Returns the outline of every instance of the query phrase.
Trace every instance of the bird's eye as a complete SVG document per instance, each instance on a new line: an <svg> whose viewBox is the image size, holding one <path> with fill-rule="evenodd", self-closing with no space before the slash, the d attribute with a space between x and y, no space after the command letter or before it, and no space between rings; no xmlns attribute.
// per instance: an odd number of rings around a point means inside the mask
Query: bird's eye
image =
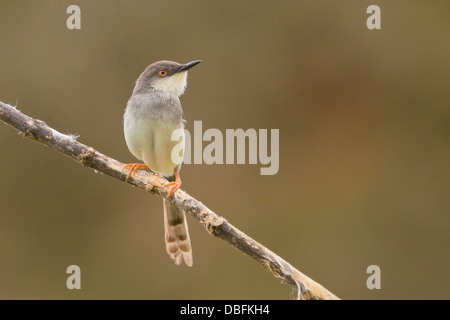
<svg viewBox="0 0 450 320"><path fill-rule="evenodd" d="M159 76L163 77L167 75L168 74L167 69L161 69L159 72Z"/></svg>

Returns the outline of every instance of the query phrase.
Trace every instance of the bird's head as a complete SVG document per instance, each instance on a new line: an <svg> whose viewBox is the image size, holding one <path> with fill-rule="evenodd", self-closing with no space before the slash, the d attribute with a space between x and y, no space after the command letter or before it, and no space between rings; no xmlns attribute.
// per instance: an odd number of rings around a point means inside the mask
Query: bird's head
<svg viewBox="0 0 450 320"><path fill-rule="evenodd" d="M144 93L153 90L163 91L178 96L183 94L187 85L187 73L189 69L201 62L201 60L196 60L185 64L181 64L171 61L159 61L152 64L145 69L138 79L133 93Z"/></svg>

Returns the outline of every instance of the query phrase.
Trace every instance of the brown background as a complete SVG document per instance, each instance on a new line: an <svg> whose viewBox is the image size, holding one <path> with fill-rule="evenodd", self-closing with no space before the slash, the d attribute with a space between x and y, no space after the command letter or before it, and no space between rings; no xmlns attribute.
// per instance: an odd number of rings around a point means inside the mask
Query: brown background
<svg viewBox="0 0 450 320"><path fill-rule="evenodd" d="M185 165L182 171L183 189L343 299L450 299L449 168L450 42L448 1L220 1L2 1L0 16L0 99L64 132L80 134L79 141L124 162L134 161L124 142L121 117L135 79L148 64L163 59L185 62L201 58L204 62L190 72L189 87L182 100L189 130L195 120L203 120L203 128L280 129L280 168L277 176L259 176L259 165ZM161 199L83 167L65 157L17 135L16 130L0 124L0 299L69 299L288 299L292 292L252 260L211 236L189 216L194 253L194 268L176 267L165 253L163 241L163 219ZM74 263L82 268L82 290L72 292L66 288L66 267ZM366 28L366 7L376 2L382 9L382 30L371 31ZM82 30L72 32L66 28L66 9L71 3L81 6ZM366 268L373 263L381 267L382 290L368 290Z"/></svg>

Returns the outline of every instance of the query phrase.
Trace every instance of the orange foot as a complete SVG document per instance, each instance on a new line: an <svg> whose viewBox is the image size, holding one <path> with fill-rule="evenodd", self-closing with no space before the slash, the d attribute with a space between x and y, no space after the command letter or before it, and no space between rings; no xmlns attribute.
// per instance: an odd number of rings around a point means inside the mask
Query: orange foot
<svg viewBox="0 0 450 320"><path fill-rule="evenodd" d="M176 168L174 172L176 176L176 181L166 184L163 188L163 190L166 188L170 187L171 189L167 197L168 198L169 198L179 189L181 185L181 180L177 169Z"/></svg>
<svg viewBox="0 0 450 320"><path fill-rule="evenodd" d="M130 169L129 173L128 173L125 181L127 181L132 174L137 170L145 168L148 168L148 166L144 164L134 163L130 163L132 164L126 164L123 168L123 170L130 167Z"/></svg>

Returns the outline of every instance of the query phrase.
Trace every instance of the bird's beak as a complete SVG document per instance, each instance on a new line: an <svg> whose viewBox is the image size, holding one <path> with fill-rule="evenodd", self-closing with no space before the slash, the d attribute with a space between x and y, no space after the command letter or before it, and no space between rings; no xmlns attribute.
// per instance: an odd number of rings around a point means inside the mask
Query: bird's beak
<svg viewBox="0 0 450 320"><path fill-rule="evenodd" d="M183 65L177 70L178 74L180 72L186 71L191 68L200 63L201 62L203 61L201 60L197 60L190 62Z"/></svg>

